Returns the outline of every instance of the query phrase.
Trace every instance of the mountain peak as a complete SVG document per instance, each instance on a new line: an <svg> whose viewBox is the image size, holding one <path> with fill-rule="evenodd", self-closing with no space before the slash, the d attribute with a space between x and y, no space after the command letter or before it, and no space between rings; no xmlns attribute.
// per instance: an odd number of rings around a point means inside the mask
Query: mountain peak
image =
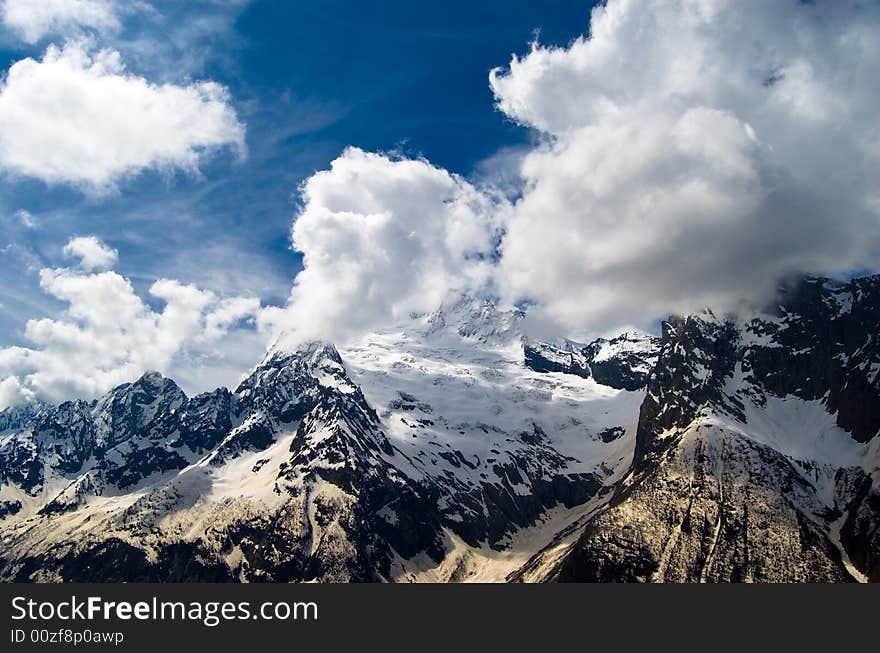
<svg viewBox="0 0 880 653"><path fill-rule="evenodd" d="M141 375L132 385L133 386L160 388L168 382L174 383L174 381L165 377L163 374L155 370L148 370Z"/></svg>
<svg viewBox="0 0 880 653"><path fill-rule="evenodd" d="M485 344L505 344L522 336L520 324L524 316L522 311L515 309L503 309L490 299L480 298L464 293L460 293L443 302L439 308L427 316L426 321L425 335L431 336L441 334L457 334L459 337Z"/></svg>
<svg viewBox="0 0 880 653"><path fill-rule="evenodd" d="M176 399L186 400L186 395L176 382L157 371L151 370L143 374L131 384L121 386L111 393L112 395L132 397L139 403L150 403L164 396L172 401Z"/></svg>
<svg viewBox="0 0 880 653"><path fill-rule="evenodd" d="M282 337L277 340L269 349L258 368L275 366L279 364L288 365L293 360L299 361L310 367L314 367L325 361L341 364L341 358L334 344L328 341L320 339L307 340L293 345Z"/></svg>

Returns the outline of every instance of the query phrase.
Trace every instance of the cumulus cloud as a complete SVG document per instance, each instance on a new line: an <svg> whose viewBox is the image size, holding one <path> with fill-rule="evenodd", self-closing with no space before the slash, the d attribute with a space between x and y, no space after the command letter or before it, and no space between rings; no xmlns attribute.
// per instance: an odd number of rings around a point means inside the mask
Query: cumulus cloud
<svg viewBox="0 0 880 653"><path fill-rule="evenodd" d="M0 12L4 24L15 32L28 43L35 43L48 34L68 34L87 29L103 33L116 31L121 27L118 15L120 7L115 0L3 0Z"/></svg>
<svg viewBox="0 0 880 653"><path fill-rule="evenodd" d="M352 149L304 185L304 208L294 224L294 244L306 257L286 312L295 329L323 333L363 329L411 311L434 307L450 288L493 290L507 303L529 303L532 325L573 335L606 333L624 325L646 326L668 315L712 308L723 312L769 301L781 280L801 272L835 275L876 268L880 251L880 129L877 117L880 98L880 4L746 0L610 1L593 9L589 34L562 48L538 45L489 76L498 106L510 118L537 131L542 138L532 150L503 152L481 165L478 176L514 201L513 207L426 161L397 160Z"/></svg>
<svg viewBox="0 0 880 653"><path fill-rule="evenodd" d="M845 274L854 269L876 268L880 233L878 191L880 79L880 5L872 3L718 0L635 1L613 0L592 10L590 34L563 48L534 45L531 52L490 75L499 108L514 120L543 132L546 141L523 159L524 190L506 225L497 280L505 298L536 301L536 313L568 329L602 330L623 323L643 324L671 312L687 312L710 306L724 310L770 298L779 280L792 273Z"/></svg>
<svg viewBox="0 0 880 653"><path fill-rule="evenodd" d="M36 400L36 396L32 391L22 387L19 381L16 377L9 377L0 381L0 410L4 409L7 407L31 403Z"/></svg>
<svg viewBox="0 0 880 653"><path fill-rule="evenodd" d="M65 304L66 308L59 317L29 320L24 335L31 346L0 348L0 409L35 398L55 402L70 398L95 396L121 383L132 381L149 368L191 380L197 378L199 389L236 381L242 369L237 362L230 366L226 352L237 353L243 341L249 347L248 356L257 356L262 344L255 351L253 341L263 342L266 336L255 334L252 324L261 304L255 297L219 297L213 292L168 279L157 280L149 289L149 295L162 309L155 309L139 297L129 280L114 271L91 272L66 268L45 268L40 271L40 285L44 292ZM199 374L194 376L185 369L195 362L199 367ZM236 370L230 377L230 367Z"/></svg>
<svg viewBox="0 0 880 653"><path fill-rule="evenodd" d="M150 169L180 169L192 173L197 172L200 159L205 153L226 146L244 152L244 128L232 107L227 89L213 82L199 82L184 86L169 84L156 85L126 71L117 52L109 50L91 52L86 42L73 42L61 49L50 45L41 61L27 58L14 63L0 86L0 167L11 173L37 178L49 183L70 183L96 192L107 191L121 177Z"/></svg>
<svg viewBox="0 0 880 653"><path fill-rule="evenodd" d="M269 328L288 330L290 338L322 337L341 338L411 313L435 308L452 288L477 290L486 284L491 270L491 256L497 232L500 201L481 193L462 178L421 160L366 152L350 147L325 170L308 179L302 189L303 207L293 226L293 247L304 254L304 269L297 275L287 308L266 311L260 319Z"/></svg>
<svg viewBox="0 0 880 653"><path fill-rule="evenodd" d="M118 252L94 236L72 238L63 249L63 253L69 257L79 258L81 268L88 271L109 269L113 267L118 259Z"/></svg>

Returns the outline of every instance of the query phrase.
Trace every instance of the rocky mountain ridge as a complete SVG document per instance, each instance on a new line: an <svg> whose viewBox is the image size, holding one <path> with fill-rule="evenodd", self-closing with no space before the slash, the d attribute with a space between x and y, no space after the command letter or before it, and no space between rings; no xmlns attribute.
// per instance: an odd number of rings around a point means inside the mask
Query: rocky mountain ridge
<svg viewBox="0 0 880 653"><path fill-rule="evenodd" d="M880 313L880 278L871 277L844 284L812 278L790 286L771 313L724 319L709 313L669 319L659 338L632 333L588 344L532 342L520 333L521 314L467 296L340 349L317 341L291 351L273 350L234 392L223 389L189 398L170 380L152 372L95 400L0 412L0 577L10 580L459 581L465 580L810 581L879 580L880 356L876 336Z"/></svg>

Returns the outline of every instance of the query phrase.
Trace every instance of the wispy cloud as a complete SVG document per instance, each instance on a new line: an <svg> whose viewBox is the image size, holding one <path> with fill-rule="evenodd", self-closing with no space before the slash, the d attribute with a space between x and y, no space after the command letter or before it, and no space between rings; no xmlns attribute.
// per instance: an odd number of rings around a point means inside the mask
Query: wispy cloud
<svg viewBox="0 0 880 653"><path fill-rule="evenodd" d="M121 29L119 14L123 6L115 0L3 0L0 11L3 23L28 43L35 43L47 36L63 36L81 35L89 31L104 33L114 32Z"/></svg>

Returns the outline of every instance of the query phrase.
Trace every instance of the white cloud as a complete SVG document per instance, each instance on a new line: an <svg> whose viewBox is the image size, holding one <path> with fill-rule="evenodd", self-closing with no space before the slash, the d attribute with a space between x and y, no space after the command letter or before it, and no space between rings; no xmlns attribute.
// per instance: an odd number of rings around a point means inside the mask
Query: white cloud
<svg viewBox="0 0 880 653"><path fill-rule="evenodd" d="M48 34L66 34L75 33L85 28L100 32L112 32L121 28L118 16L119 6L115 0L3 0L0 10L4 24L15 32L28 43L35 43Z"/></svg>
<svg viewBox="0 0 880 653"><path fill-rule="evenodd" d="M497 281L506 298L537 300L542 317L570 329L603 330L621 323L645 324L670 312L690 312L708 305L724 310L770 297L781 277L801 271L835 275L859 268L876 268L880 236L878 205L880 74L880 5L831 2L802 3L731 0L679 0L672 2L613 0L593 10L590 35L565 48L534 46L531 52L490 76L499 107L512 118L545 133L545 143L526 156L522 164L523 192L507 224Z"/></svg>
<svg viewBox="0 0 880 653"><path fill-rule="evenodd" d="M877 266L880 253L880 128L877 121L880 91L880 4L769 2L762 0L611 1L593 10L590 34L563 48L539 46L489 76L500 109L510 117L541 132L540 144L524 154L515 150L486 161L478 175L496 181L515 206L488 197L463 180L424 161L398 161L353 149L305 183L305 206L294 226L294 246L305 254L305 269L296 279L287 312L295 331L328 335L363 330L408 312L434 307L449 288L493 288L509 303L530 300L533 323L573 334L604 333L622 325L646 326L672 312L689 312L709 306L724 311L768 300L784 277L803 272L836 275ZM489 256L498 227L504 230L497 256ZM269 310L263 321L282 320Z"/></svg>
<svg viewBox="0 0 880 653"><path fill-rule="evenodd" d="M154 310L138 296L129 280L114 271L88 272L62 268L40 270L40 285L44 292L68 305L59 317L29 320L24 334L31 346L0 348L0 409L34 398L55 402L75 397L93 397L118 384L131 381L150 368L179 378L187 387L199 390L235 382L243 369L237 357L243 351L252 366L264 346L265 336L255 333L253 327L239 328L245 320L252 322L260 307L257 299L245 297L220 298L213 292L167 279L159 279L149 289L150 296L162 305L161 310ZM200 368L197 375L188 368L195 363Z"/></svg>
<svg viewBox="0 0 880 653"><path fill-rule="evenodd" d="M212 311L205 316L203 338L208 341L213 341L222 338L229 330L234 328L243 321L254 318L259 315L261 307L259 298L253 297L228 297L217 302Z"/></svg>
<svg viewBox="0 0 880 653"><path fill-rule="evenodd" d="M107 49L91 54L85 42L76 42L59 49L50 45L41 61L27 58L12 65L0 88L0 166L9 172L37 178L49 183L70 183L95 192L110 190L119 178L149 169L180 169L192 173L197 172L200 159L207 152L227 145L244 152L244 128L230 104L227 89L213 82L199 82L184 86L169 84L156 85L125 71L118 53Z"/></svg>
<svg viewBox="0 0 880 653"><path fill-rule="evenodd" d="M103 270L114 267L118 259L118 252L94 236L72 238L63 249L63 253L69 257L80 258L80 268L88 271Z"/></svg>
<svg viewBox="0 0 880 653"><path fill-rule="evenodd" d="M424 161L370 153L351 147L332 163L331 169L314 174L302 187L304 206L293 226L293 247L304 254L304 269L297 275L287 309L267 310L262 316L262 322L277 329L289 329L293 340L313 337L344 338L354 332L376 326L412 312L435 309L451 288L476 289L484 285L492 268L489 259L497 229L498 205L461 178Z"/></svg>
<svg viewBox="0 0 880 653"><path fill-rule="evenodd" d="M35 216L28 211L23 209L22 209L15 212L14 216L19 222L23 226L28 229L36 229L38 226L38 222Z"/></svg>
<svg viewBox="0 0 880 653"><path fill-rule="evenodd" d="M6 407L24 404L33 402L36 398L35 394L31 391L22 387L16 377L9 377L0 381L0 407Z"/></svg>

